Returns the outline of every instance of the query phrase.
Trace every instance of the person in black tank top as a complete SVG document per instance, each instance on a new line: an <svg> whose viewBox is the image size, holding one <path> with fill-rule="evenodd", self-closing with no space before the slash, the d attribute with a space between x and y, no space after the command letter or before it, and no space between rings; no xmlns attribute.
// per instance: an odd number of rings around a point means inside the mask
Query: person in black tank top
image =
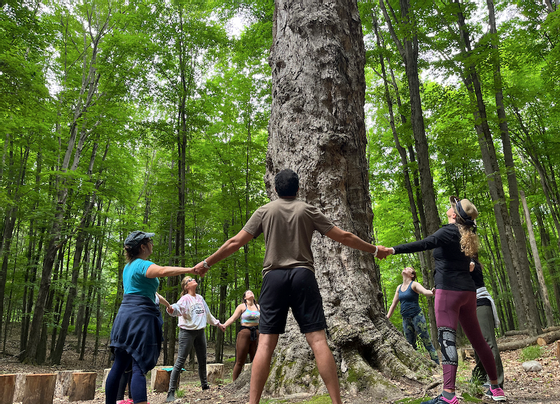
<svg viewBox="0 0 560 404"><path fill-rule="evenodd" d="M387 318L391 317L399 301L401 305L400 309L403 325L403 331L408 342L417 350L416 339L419 337L434 362L439 365L439 358L433 345L430 338L425 317L418 303L419 292L426 296L433 296L433 292L426 289L416 281L416 272L413 267L408 267L402 270L403 283L397 287L392 303L387 314Z"/></svg>

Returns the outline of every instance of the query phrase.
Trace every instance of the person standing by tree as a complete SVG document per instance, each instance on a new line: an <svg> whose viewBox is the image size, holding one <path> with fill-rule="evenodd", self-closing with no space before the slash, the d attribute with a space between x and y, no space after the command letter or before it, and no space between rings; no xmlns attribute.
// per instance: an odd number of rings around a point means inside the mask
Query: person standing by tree
<svg viewBox="0 0 560 404"><path fill-rule="evenodd" d="M166 309L169 314L179 318L179 351L170 378L168 393L166 401L171 402L175 400L175 391L177 387L177 380L189 353L194 345L198 363L198 369L202 390L206 390L210 388L207 382L207 371L206 366L207 346L205 332L207 322L215 326L219 326L222 331L225 329L215 317L211 313L207 304L202 296L196 293L196 289L199 284L191 277L185 277L181 283L182 294L180 300Z"/></svg>
<svg viewBox="0 0 560 404"><path fill-rule="evenodd" d="M403 283L397 287L393 301L388 311L387 316L388 320L392 315L397 305L400 301L401 306L400 308L404 333L407 341L417 350L416 341L418 336L434 362L439 365L439 359L431 341L427 326L426 320L418 302L419 293L429 297L434 295L432 291L426 289L416 281L416 273L413 267L405 267L402 272Z"/></svg>
<svg viewBox="0 0 560 404"><path fill-rule="evenodd" d="M478 261L478 255L475 255L472 259L470 264L471 272L476 288L477 298L477 306L476 311L481 331L485 339L492 351L496 364L498 385L503 389L504 377L504 372L494 329L499 327L500 323L495 304L492 298L485 287L482 264ZM486 385L489 381L488 376L477 353L475 352L475 359L476 365L472 371L473 379L483 381Z"/></svg>
<svg viewBox="0 0 560 404"><path fill-rule="evenodd" d="M261 207L254 213L241 231L222 245L215 253L195 266L195 270L203 276L212 265L226 258L263 232L265 239L266 250L263 267L263 281L260 298L261 314L259 328L260 333L259 344L252 368L250 388L250 404L258 404L270 370L271 359L280 334L284 333L289 307L314 354L318 369L334 404L342 404L335 361L327 343L325 331L326 321L322 305L322 300L314 273L313 256L311 248L312 235L315 230L324 235L347 246L377 255L378 248L349 232L344 231L337 227L315 207L295 198L299 188L299 177L292 169L283 169L275 175L275 189L279 198ZM388 253L384 252L379 257L383 257Z"/></svg>
<svg viewBox="0 0 560 404"><path fill-rule="evenodd" d="M455 385L458 360L456 345L456 337L457 323L459 322L474 349L479 355L492 383L486 395L497 401L506 401L505 394L498 384L496 366L492 352L482 335L476 314L476 288L469 269L471 257L479 251L478 237L474 231L476 226L475 219L479 216L476 207L467 199L461 199L450 197L451 207L446 211L448 223L433 234L422 240L400 245L390 248L380 246L379 249L389 254L413 253L432 249L435 262L435 303L436 321L438 328L438 339L441 347L444 378L444 387L441 395L421 404L457 404L458 400L455 394Z"/></svg>
<svg viewBox="0 0 560 404"><path fill-rule="evenodd" d="M259 335L258 327L260 318L260 310L252 290L247 290L243 295L243 303L238 305L232 316L224 323L224 329L241 317L241 328L236 339L236 361L233 370L232 380L235 381L243 369L248 353L252 363L257 350Z"/></svg>
<svg viewBox="0 0 560 404"><path fill-rule="evenodd" d="M160 354L162 338L162 318L156 300L156 292L159 286L158 277L168 277L194 272L193 268L161 266L147 260L153 251L153 242L152 237L156 234L140 231L134 231L125 239L124 246L127 263L123 271L123 279L124 297L112 327L110 345L115 357L113 365L107 377L105 390L106 404L115 404L121 376L131 365L132 373L130 385L131 394L136 404L143 404L147 402L147 395L145 374L155 367Z"/></svg>

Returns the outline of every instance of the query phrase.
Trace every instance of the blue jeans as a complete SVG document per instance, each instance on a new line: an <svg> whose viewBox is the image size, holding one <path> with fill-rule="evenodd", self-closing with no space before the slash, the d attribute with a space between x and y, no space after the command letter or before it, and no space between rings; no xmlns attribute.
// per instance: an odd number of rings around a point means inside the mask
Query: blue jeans
<svg viewBox="0 0 560 404"><path fill-rule="evenodd" d="M177 380L180 373L186 360L188 355L194 346L197 358L199 376L202 387L207 387L207 376L206 363L207 347L205 333L205 329L193 330L187 330L180 328L179 335L179 349L177 359L175 362L170 378L168 393L174 392L176 389Z"/></svg>
<svg viewBox="0 0 560 404"><path fill-rule="evenodd" d="M414 349L417 349L416 342L416 337L419 336L424 346L429 353L432 360L439 365L439 360L436 351L431 342L427 326L426 320L422 312L413 317L403 317L403 328L406 339L412 345Z"/></svg>

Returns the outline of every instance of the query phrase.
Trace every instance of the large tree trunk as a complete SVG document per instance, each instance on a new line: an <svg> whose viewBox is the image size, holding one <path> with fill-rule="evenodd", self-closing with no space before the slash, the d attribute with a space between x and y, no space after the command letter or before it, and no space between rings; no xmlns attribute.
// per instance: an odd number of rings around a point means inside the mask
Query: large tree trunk
<svg viewBox="0 0 560 404"><path fill-rule="evenodd" d="M273 177L282 168L291 168L300 174L299 198L318 207L340 227L371 241L372 227L372 213L369 192L368 167L365 154L366 140L364 117L365 80L364 75L365 52L356 0L297 2L278 0L276 4L273 32L273 44L270 59L273 77L273 97L265 181L271 200L276 197L273 191ZM341 383L352 389L370 388L382 395L399 394L389 383L376 383L385 377L416 379L415 372L429 368L431 361L417 354L385 317L381 291L379 270L372 255L352 250L317 234L313 240L316 274L323 299L328 326L328 340L338 366ZM270 392L282 394L301 391L318 391L322 385L310 350L291 317L286 332L280 339L266 388Z"/></svg>

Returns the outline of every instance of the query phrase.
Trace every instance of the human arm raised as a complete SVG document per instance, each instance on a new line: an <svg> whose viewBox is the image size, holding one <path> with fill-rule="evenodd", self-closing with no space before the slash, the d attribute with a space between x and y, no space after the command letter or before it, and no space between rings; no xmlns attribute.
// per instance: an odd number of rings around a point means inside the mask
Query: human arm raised
<svg viewBox="0 0 560 404"><path fill-rule="evenodd" d="M225 327L227 327L233 323L240 317L244 310L245 306L244 304L239 304L236 309L232 315L224 324Z"/></svg>
<svg viewBox="0 0 560 404"><path fill-rule="evenodd" d="M432 290L428 290L422 286L422 285L417 282L413 282L412 287L412 288L416 293L425 295L426 296L434 296L434 294Z"/></svg>
<svg viewBox="0 0 560 404"><path fill-rule="evenodd" d="M165 266L160 266L156 264L151 264L146 271L146 278L168 277L180 275L188 273L196 274L194 268L177 267Z"/></svg>
<svg viewBox="0 0 560 404"><path fill-rule="evenodd" d="M390 307L386 316L389 319L392 315L399 301L398 291L398 287L397 287L392 303Z"/></svg>
<svg viewBox="0 0 560 404"><path fill-rule="evenodd" d="M360 238L352 233L343 230L336 226L335 226L324 235L342 244L352 248L371 253L375 255L378 250L376 246L365 241Z"/></svg>
<svg viewBox="0 0 560 404"><path fill-rule="evenodd" d="M204 261L200 262L193 268L196 274L203 276L205 275L209 268L205 267L204 262L210 267L215 264L224 259L228 257L232 254L237 251L246 244L252 239L253 239L253 235L242 229L238 234L228 240L215 252Z"/></svg>

